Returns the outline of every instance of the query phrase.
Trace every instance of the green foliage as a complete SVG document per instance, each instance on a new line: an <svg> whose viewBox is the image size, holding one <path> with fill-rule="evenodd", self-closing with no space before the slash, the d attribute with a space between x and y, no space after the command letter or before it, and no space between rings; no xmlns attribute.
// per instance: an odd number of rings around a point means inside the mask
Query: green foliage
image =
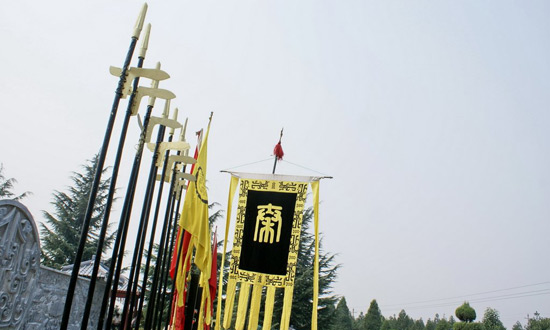
<svg viewBox="0 0 550 330"><path fill-rule="evenodd" d="M436 324L437 323L430 319L428 319L425 325L425 330L435 330ZM437 313L436 316L438 317Z"/></svg>
<svg viewBox="0 0 550 330"><path fill-rule="evenodd" d="M365 316L362 311L360 313L357 318L356 317L353 321L353 330L363 330L364 328L364 322ZM386 330L388 329L384 329L382 330Z"/></svg>
<svg viewBox="0 0 550 330"><path fill-rule="evenodd" d="M310 227L313 216L313 209L309 208L304 212L298 257L290 322L290 326L297 330L307 330L311 329L311 315L313 306L312 302L313 292L313 268L315 247L314 236L310 231ZM318 329L330 329L332 325L337 297L331 294L331 287L337 276L337 272L339 265L334 264L335 255L323 252L321 239L320 243L319 262L319 290L318 313ZM273 321L273 326L277 326L279 320L282 312L283 294L283 290L277 290L275 301Z"/></svg>
<svg viewBox="0 0 550 330"><path fill-rule="evenodd" d="M72 264L79 244L82 224L85 216L87 205L93 183L98 155L84 164L82 173L73 172L71 177L73 184L66 192L54 191L52 204L55 209L53 214L43 210L46 224L41 223L42 257L42 263L46 266L58 269L65 265ZM105 207L109 186L110 179L105 179L100 182L93 211L86 246L81 260L90 260L96 252L99 231L106 211ZM109 248L114 238L113 234L106 236L103 252Z"/></svg>
<svg viewBox="0 0 550 330"><path fill-rule="evenodd" d="M550 318L544 318L540 316L540 313L536 312L535 312L533 317L528 318L528 322L524 329L525 330L550 330Z"/></svg>
<svg viewBox="0 0 550 330"><path fill-rule="evenodd" d="M383 321L381 329L386 330L413 330L415 325L415 321L407 315L405 311L401 310L398 316L393 315ZM421 330L423 330L423 326Z"/></svg>
<svg viewBox="0 0 550 330"><path fill-rule="evenodd" d="M422 319L415 320L406 314L405 310L401 310L397 316L393 315L383 321L382 325L381 330L425 330L426 327ZM434 326L432 330L435 330L435 324Z"/></svg>
<svg viewBox="0 0 550 330"><path fill-rule="evenodd" d="M350 312L346 302L345 297L342 297L339 302L334 313L334 322L332 328L334 330L353 330L353 323L352 316Z"/></svg>
<svg viewBox="0 0 550 330"><path fill-rule="evenodd" d="M4 174L4 167L2 163L0 163L0 199L10 199L14 200L19 201L24 198L31 194L30 192L25 192L17 196L13 191L14 185L18 181L14 178L6 178Z"/></svg>
<svg viewBox="0 0 550 330"><path fill-rule="evenodd" d="M446 320L445 318L439 320L435 327L435 330L452 330L454 326L454 321L451 316L450 320Z"/></svg>
<svg viewBox="0 0 550 330"><path fill-rule="evenodd" d="M364 323L364 329L367 330L381 330L383 318L381 314L381 312L377 303L375 299L371 301L369 308L365 316Z"/></svg>
<svg viewBox="0 0 550 330"><path fill-rule="evenodd" d="M483 326L481 323L471 322L458 322L453 325L453 330L483 330Z"/></svg>
<svg viewBox="0 0 550 330"><path fill-rule="evenodd" d="M470 306L468 302L464 302L464 304L460 306L456 309L455 313L458 319L464 322L471 322L475 320L476 318L476 313L474 309Z"/></svg>
<svg viewBox="0 0 550 330"><path fill-rule="evenodd" d="M503 325L503 324L500 320L499 316L499 312L496 310L491 308L487 308L484 313L484 315L481 324L482 322L483 328L485 330L506 330L506 329Z"/></svg>
<svg viewBox="0 0 550 330"><path fill-rule="evenodd" d="M524 330L524 329L520 322L518 321L513 325L512 330Z"/></svg>

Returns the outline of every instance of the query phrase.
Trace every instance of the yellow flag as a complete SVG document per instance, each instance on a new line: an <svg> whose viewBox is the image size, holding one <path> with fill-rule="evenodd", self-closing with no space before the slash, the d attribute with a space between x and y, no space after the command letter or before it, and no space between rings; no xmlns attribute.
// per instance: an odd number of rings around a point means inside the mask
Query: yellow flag
<svg viewBox="0 0 550 330"><path fill-rule="evenodd" d="M195 258L195 263L204 276L210 277L211 257L211 252L210 231L208 219L208 200L206 186L206 174L207 144L210 125L209 125L202 146L199 151L199 154L192 174L196 177L196 182L190 182L188 186L180 219L180 226L192 235L192 242L196 249Z"/></svg>

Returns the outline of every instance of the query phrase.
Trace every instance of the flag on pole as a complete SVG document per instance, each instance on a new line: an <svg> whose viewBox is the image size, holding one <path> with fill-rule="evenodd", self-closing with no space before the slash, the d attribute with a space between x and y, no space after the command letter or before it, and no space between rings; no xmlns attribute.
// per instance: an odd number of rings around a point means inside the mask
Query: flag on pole
<svg viewBox="0 0 550 330"><path fill-rule="evenodd" d="M177 265L179 263L178 269L183 269L191 239L191 235L186 231L179 227L177 232L176 243L174 247L170 268L170 275L173 280L175 277ZM171 330L183 330L185 323L185 305L178 306L177 301L180 300L185 303L187 291L187 287L185 285L185 280L183 280L184 285L183 290L179 290L176 288L173 298L172 308L170 320ZM194 154L194 159L198 159L199 148L202 135L202 130L197 132L198 142ZM187 263L183 272L178 272L179 275L186 274L190 271L191 264ZM193 164L191 168L191 174L194 170L195 164Z"/></svg>
<svg viewBox="0 0 550 330"><path fill-rule="evenodd" d="M206 171L207 147L209 128L208 128L194 168L192 174L196 179L196 181L190 181L184 201L184 204L180 219L180 227L187 231L192 237L191 242L196 250L194 262L205 276L210 277L210 263L211 259L210 231L208 219L208 201L206 185Z"/></svg>
<svg viewBox="0 0 550 330"><path fill-rule="evenodd" d="M206 186L206 174L207 146L210 124L209 123L206 135L199 151L196 164L192 172L192 174L197 180L189 182L180 219L179 227L187 232L190 236L190 246L192 249L188 251L182 267L178 267L178 272L176 280L176 289L178 293L183 293L185 289L186 275L187 266L190 262L190 257L194 248L195 252L194 262L201 273L199 284L203 289L203 295L201 298L201 304L210 304L211 300L209 286L209 281L211 274L211 266L212 254L210 242L210 229L208 219L208 200ZM211 320L211 313L208 309L205 314L201 313L198 321L200 329L204 323L210 324ZM183 298L184 294L178 294L178 298L176 302L176 309L183 306L185 302Z"/></svg>

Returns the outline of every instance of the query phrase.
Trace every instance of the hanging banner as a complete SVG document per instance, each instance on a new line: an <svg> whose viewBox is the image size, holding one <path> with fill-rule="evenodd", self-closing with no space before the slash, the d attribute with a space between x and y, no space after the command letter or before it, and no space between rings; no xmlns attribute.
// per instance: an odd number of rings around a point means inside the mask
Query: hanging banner
<svg viewBox="0 0 550 330"><path fill-rule="evenodd" d="M314 284L313 291L312 330L317 330L317 315L318 285L317 281L318 273L318 202L319 180L325 177L299 176L230 172L232 176L230 185L226 218L226 227L220 274L223 273L234 192L239 191L234 238L225 298L222 298L223 274L219 277L218 302L215 330L228 329L244 330L248 318L248 330L257 330L260 323L260 306L264 305L261 329L271 329L276 291L282 291L283 304L279 322L279 330L288 330L289 328L303 216L308 185L312 187L313 199L315 238L315 257L313 267ZM224 315L222 321L221 304L224 300Z"/></svg>
<svg viewBox="0 0 550 330"><path fill-rule="evenodd" d="M306 197L308 182L281 181L252 179L242 179L240 185L236 226L229 275L230 280L254 284L259 283L266 286L279 287L292 287L294 283L299 246L303 212Z"/></svg>

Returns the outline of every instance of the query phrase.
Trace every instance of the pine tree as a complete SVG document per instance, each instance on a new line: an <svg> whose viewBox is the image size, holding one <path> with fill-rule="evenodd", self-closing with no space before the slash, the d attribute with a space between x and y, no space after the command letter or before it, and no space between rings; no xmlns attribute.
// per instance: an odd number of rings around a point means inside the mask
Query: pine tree
<svg viewBox="0 0 550 330"><path fill-rule="evenodd" d="M482 323L484 330L506 330L506 329L501 321L499 317L499 313L497 310L488 307L485 311L483 316Z"/></svg>
<svg viewBox="0 0 550 330"><path fill-rule="evenodd" d="M72 264L79 244L82 224L85 216L88 201L93 183L98 156L97 155L82 166L82 173L74 172L71 177L73 184L66 192L54 191L52 204L55 210L53 214L43 210L46 224L41 223L42 253L42 261L43 265L58 269L65 265ZM106 211L105 207L109 186L110 178L101 180L98 190L89 229L87 243L84 250L82 260L89 260L95 255L100 227ZM103 250L107 249L111 244L114 237L112 233L106 237Z"/></svg>
<svg viewBox="0 0 550 330"><path fill-rule="evenodd" d="M364 323L364 329L367 330L380 330L382 325L383 318L381 314L381 312L377 303L375 299L373 300L372 300L368 310L365 316Z"/></svg>
<svg viewBox="0 0 550 330"><path fill-rule="evenodd" d="M336 309L334 313L334 323L332 327L333 330L353 330L353 320L351 314L347 305L345 297L342 297L338 303Z"/></svg>
<svg viewBox="0 0 550 330"><path fill-rule="evenodd" d="M290 325L297 330L307 330L311 329L311 323L313 288L313 268L315 248L314 234L310 233L310 227L313 216L313 209L309 208L304 212L302 226L302 231L298 256L292 308L291 312ZM318 313L318 329L329 329L332 325L337 297L331 294L331 287L336 278L339 265L334 264L335 254L323 253L320 241L319 264L319 290ZM283 302L283 290L278 290L276 297L274 313L274 324L280 320Z"/></svg>
<svg viewBox="0 0 550 330"><path fill-rule="evenodd" d="M14 178L6 178L4 175L4 168L2 163L0 163L0 199L10 199L18 201L28 196L31 192L25 192L17 196L12 190L14 188L14 184L18 181Z"/></svg>

